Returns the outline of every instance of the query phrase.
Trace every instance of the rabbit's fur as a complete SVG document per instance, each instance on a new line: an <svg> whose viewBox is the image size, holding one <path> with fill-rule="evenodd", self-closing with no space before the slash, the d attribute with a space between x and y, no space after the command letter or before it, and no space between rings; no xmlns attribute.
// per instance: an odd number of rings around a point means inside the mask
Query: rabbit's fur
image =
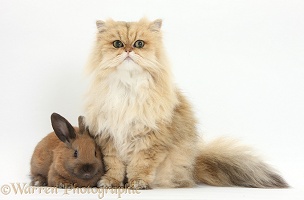
<svg viewBox="0 0 304 200"><path fill-rule="evenodd" d="M38 143L34 151L31 161L31 177L32 181L31 184L35 186L75 187L91 187L96 186L97 182L104 173L102 158L102 156L99 148L85 126L84 117L80 116L78 119L79 127L74 127L64 118L57 113L53 113L51 119L54 132L49 134Z"/></svg>

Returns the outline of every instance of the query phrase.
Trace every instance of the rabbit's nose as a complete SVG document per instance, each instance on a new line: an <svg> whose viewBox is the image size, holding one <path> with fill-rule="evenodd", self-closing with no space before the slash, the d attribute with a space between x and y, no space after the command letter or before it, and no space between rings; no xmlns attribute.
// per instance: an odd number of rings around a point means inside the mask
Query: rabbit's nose
<svg viewBox="0 0 304 200"><path fill-rule="evenodd" d="M91 172L92 171L94 167L90 164L85 164L84 166L83 164L82 170L85 172Z"/></svg>

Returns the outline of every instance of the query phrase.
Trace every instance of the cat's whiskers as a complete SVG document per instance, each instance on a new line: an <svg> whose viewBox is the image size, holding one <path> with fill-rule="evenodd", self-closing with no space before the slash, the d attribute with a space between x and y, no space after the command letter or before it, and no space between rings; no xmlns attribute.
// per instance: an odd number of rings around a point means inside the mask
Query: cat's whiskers
<svg viewBox="0 0 304 200"><path fill-rule="evenodd" d="M126 57L124 54L119 54L119 55L113 58L105 59L107 60L102 60L98 67L100 69L105 69L112 68L116 67L122 63Z"/></svg>
<svg viewBox="0 0 304 200"><path fill-rule="evenodd" d="M151 75L155 81L160 80L158 79L162 79L166 77L167 77L167 72L163 69L165 69L165 66L164 66L155 59L150 59L144 58L141 56L137 54L134 54L130 56L136 63L147 70Z"/></svg>

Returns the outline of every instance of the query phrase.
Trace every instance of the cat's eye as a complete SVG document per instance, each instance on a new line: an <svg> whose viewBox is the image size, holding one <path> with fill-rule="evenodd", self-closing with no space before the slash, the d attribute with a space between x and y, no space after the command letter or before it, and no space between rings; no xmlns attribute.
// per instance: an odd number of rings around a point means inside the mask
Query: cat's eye
<svg viewBox="0 0 304 200"><path fill-rule="evenodd" d="M113 46L116 48L120 48L125 46L124 45L120 40L116 40L113 42Z"/></svg>
<svg viewBox="0 0 304 200"><path fill-rule="evenodd" d="M76 149L74 152L74 157L77 158L78 156L78 151Z"/></svg>
<svg viewBox="0 0 304 200"><path fill-rule="evenodd" d="M137 48L143 48L145 44L143 40L138 40L134 43L134 47Z"/></svg>

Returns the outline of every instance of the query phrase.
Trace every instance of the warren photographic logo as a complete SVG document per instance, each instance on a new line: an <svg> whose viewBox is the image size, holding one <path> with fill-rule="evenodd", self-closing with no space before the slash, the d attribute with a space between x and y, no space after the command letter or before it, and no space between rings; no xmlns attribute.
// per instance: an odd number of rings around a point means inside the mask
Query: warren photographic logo
<svg viewBox="0 0 304 200"><path fill-rule="evenodd" d="M26 183L12 183L8 184L1 185L1 189L0 194L5 195L60 195L64 196L71 195L81 195L90 194L97 195L98 199L102 199L107 195L116 195L117 198L122 198L123 195L131 195L140 194L140 191L139 191L135 189L120 187L122 188L96 188L84 187L80 188L76 187L72 188L68 188L46 187L42 187L32 186Z"/></svg>

